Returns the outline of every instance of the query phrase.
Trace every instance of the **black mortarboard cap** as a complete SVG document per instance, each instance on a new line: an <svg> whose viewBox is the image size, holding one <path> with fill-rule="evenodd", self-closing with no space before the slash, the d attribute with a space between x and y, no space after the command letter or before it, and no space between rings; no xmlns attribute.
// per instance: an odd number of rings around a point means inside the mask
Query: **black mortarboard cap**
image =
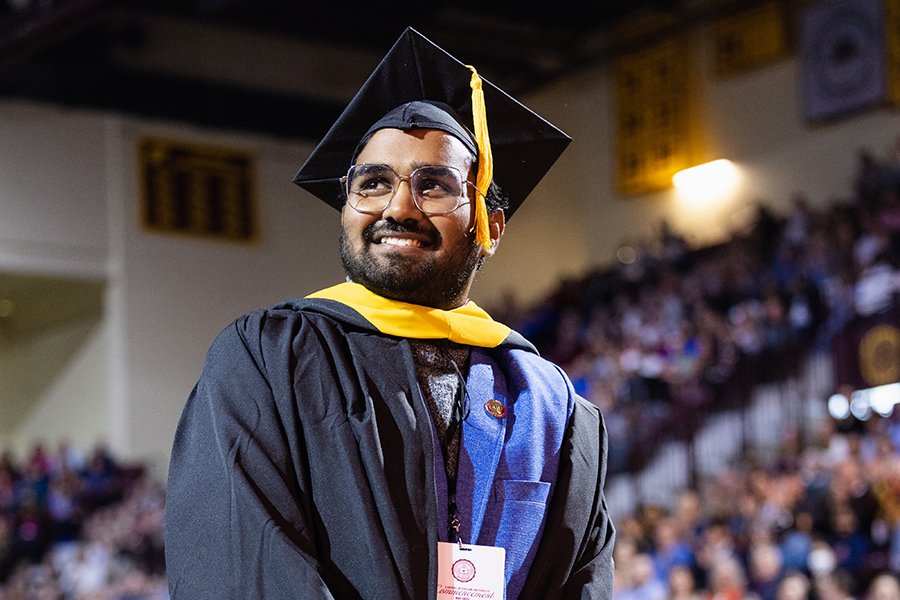
<svg viewBox="0 0 900 600"><path fill-rule="evenodd" d="M474 143L472 113L471 69L412 28L407 28L354 97L292 180L338 210L342 203L339 179L346 174L361 140L374 124L393 112L379 127L418 128L438 128L459 137L451 122L459 118L468 130L466 143L471 149ZM514 213L561 154L571 140L566 134L488 81L482 80L486 116L493 156L493 178L508 198L507 219ZM429 101L436 107L446 106L456 113L453 119L424 119L421 105L406 119L403 111L393 110L412 101Z"/></svg>

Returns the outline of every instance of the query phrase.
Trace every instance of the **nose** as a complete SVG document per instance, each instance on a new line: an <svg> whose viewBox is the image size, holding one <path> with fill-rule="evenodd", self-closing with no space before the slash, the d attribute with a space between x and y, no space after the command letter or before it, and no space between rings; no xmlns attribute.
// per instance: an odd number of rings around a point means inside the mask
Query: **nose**
<svg viewBox="0 0 900 600"><path fill-rule="evenodd" d="M395 189L393 196L382 214L383 218L391 218L396 221L401 223L410 219L419 220L423 214L420 209L416 206L409 177L399 177Z"/></svg>

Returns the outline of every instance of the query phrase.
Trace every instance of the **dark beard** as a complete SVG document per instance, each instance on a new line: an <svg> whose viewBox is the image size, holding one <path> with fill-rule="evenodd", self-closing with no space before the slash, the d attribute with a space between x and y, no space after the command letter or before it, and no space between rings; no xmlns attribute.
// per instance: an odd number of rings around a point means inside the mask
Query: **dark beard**
<svg viewBox="0 0 900 600"><path fill-rule="evenodd" d="M397 223L379 221L366 228L363 233L363 249L356 253L351 246L344 231L340 234L340 252L342 264L350 280L364 286L372 292L387 298L419 305L445 309L455 308L466 300L465 293L473 274L480 262L480 251L467 237L465 247L460 247L450 260L440 263L434 260L420 260L401 255L390 256L387 260L377 259L369 250L374 234L378 231L408 232L413 229ZM432 236L434 245L441 242L435 232Z"/></svg>

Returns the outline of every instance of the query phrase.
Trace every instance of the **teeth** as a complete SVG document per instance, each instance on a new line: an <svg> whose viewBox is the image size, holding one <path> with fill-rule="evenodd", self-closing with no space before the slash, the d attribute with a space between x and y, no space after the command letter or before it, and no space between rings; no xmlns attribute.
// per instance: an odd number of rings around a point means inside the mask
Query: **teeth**
<svg viewBox="0 0 900 600"><path fill-rule="evenodd" d="M409 246L420 248L424 247L424 244L419 240L404 238L386 237L381 239L380 243L389 245L410 247Z"/></svg>

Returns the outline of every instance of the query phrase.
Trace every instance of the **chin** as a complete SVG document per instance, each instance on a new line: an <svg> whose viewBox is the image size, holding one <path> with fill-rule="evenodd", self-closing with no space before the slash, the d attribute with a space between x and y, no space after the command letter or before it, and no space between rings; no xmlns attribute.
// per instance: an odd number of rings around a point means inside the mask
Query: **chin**
<svg viewBox="0 0 900 600"><path fill-rule="evenodd" d="M387 257L352 249L345 239L341 241L341 260L345 271L351 281L361 284L374 293L393 300L442 309L456 308L464 303L474 272L478 254L474 253L457 262L442 265L433 260L424 260L398 253Z"/></svg>

